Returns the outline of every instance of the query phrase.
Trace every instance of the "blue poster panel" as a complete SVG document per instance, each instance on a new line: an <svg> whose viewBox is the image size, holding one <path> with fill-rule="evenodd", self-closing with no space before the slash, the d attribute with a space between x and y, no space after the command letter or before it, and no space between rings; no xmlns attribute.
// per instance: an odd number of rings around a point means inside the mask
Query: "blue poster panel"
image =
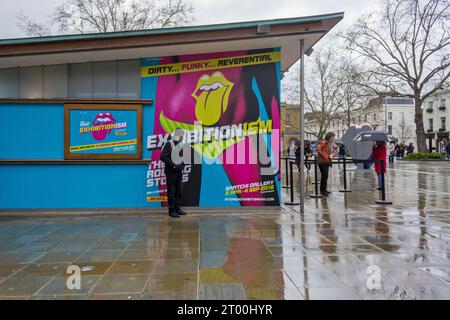
<svg viewBox="0 0 450 320"><path fill-rule="evenodd" d="M82 107L69 107L66 111L66 124L69 128L66 131L66 158L85 158L90 159L111 157L112 158L135 158L139 159L141 156L141 131L140 127L141 111L141 107L121 108L108 108L108 106L97 107L84 106Z"/></svg>

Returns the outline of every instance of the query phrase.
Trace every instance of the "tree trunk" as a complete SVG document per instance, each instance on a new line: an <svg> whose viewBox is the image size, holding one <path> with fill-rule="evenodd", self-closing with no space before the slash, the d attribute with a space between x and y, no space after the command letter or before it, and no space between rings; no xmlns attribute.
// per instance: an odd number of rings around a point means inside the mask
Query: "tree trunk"
<svg viewBox="0 0 450 320"><path fill-rule="evenodd" d="M415 98L415 116L414 120L416 125L416 129L417 147L418 152L428 152L428 149L426 143L426 139L424 127L423 122L423 115L422 102L420 98Z"/></svg>

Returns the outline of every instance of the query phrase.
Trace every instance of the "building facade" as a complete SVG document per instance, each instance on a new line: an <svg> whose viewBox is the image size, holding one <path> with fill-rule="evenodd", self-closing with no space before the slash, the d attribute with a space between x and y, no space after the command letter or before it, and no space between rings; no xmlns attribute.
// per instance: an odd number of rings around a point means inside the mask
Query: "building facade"
<svg viewBox="0 0 450 320"><path fill-rule="evenodd" d="M427 144L430 151L434 150L442 152L449 140L450 112L450 89L443 90L426 99L423 104L423 115L424 127L426 134Z"/></svg>
<svg viewBox="0 0 450 320"><path fill-rule="evenodd" d="M114 208L159 208L167 206L167 182L164 165L160 158L161 150L177 127L184 129L183 172L183 206L207 207L279 206L281 202L280 143L280 77L300 58L299 43L303 42L305 51L311 49L343 16L342 12L328 15L201 26L0 40L0 194L0 210L49 209L76 210L80 209L99 210Z"/></svg>
<svg viewBox="0 0 450 320"><path fill-rule="evenodd" d="M369 125L375 130L379 130L388 132L398 138L400 142L416 144L415 126L414 119L414 103L413 99L405 98L401 98L385 97L387 98L372 99L365 107L355 110L350 123L348 123L347 114L342 112L334 115L330 122L326 131L335 131L337 139L341 139L349 127L356 125ZM305 122L306 139L317 139L318 125L314 115L310 114L304 117L308 120Z"/></svg>
<svg viewBox="0 0 450 320"><path fill-rule="evenodd" d="M282 148L282 154L287 156L289 148L290 154L292 154L295 144L300 138L300 110L299 105L294 105L290 104L282 103L280 117L281 115L281 126Z"/></svg>

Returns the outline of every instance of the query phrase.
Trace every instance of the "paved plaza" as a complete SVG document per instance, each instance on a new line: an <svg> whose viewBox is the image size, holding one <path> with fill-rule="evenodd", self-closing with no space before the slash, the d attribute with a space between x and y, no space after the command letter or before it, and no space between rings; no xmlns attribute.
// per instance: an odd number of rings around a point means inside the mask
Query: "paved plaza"
<svg viewBox="0 0 450 320"><path fill-rule="evenodd" d="M450 299L450 162L412 162L402 161L389 168L387 179L387 197L394 202L389 207L374 203L378 196L373 170L365 171L350 170L348 174L351 193L337 192L342 186L342 174L337 165L332 169L330 197L321 199L306 198L304 215L299 213L299 207L282 206L281 210L217 211L196 213L192 208L189 216L174 221L161 214L113 216L41 218L0 218L0 299ZM66 283L68 275L65 271L70 264L81 267L81 289L69 290Z"/></svg>

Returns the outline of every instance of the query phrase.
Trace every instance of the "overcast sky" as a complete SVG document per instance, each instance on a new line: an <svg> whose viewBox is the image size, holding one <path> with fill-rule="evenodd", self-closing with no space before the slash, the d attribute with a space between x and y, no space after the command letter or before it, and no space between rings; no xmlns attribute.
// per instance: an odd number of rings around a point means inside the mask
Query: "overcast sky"
<svg viewBox="0 0 450 320"><path fill-rule="evenodd" d="M344 21L339 24L342 26L348 25L355 17L364 12L369 8L375 7L380 0L274 0L270 1L264 0L221 0L217 1L207 0L192 0L195 10L195 14L197 20L195 24L204 24L229 22L305 16L312 15L345 11L345 16ZM63 0L1 0L0 21L0 38L14 38L26 36L17 26L16 20L16 16L21 12L39 21L45 21L52 11L55 6L65 1Z"/></svg>

